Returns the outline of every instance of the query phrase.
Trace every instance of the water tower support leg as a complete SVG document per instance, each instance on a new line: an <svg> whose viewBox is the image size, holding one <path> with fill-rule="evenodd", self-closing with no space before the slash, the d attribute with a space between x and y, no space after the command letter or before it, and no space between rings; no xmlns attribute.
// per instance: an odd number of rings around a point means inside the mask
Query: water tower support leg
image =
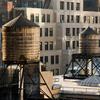
<svg viewBox="0 0 100 100"><path fill-rule="evenodd" d="M23 90L24 86L24 72L23 65L20 65L19 68L20 68L19 75L19 100L25 100L23 99L24 95L24 88Z"/></svg>

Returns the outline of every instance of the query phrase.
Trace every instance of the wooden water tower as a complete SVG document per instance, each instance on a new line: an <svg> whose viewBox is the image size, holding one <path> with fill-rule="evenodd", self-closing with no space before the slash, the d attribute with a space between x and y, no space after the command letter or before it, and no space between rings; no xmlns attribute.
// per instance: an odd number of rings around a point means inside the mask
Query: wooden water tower
<svg viewBox="0 0 100 100"><path fill-rule="evenodd" d="M6 64L6 68L11 65L17 65L19 70L19 81L18 85L19 89L18 91L19 95L19 99L22 100L23 100L23 97L26 97L26 99L28 95L32 96L39 97L40 93L40 86L39 71L39 67L40 51L40 47L39 42L40 44L39 31L39 26L34 23L33 23L25 18L21 15L19 15L19 16L15 18L9 22L4 25L3 24L2 39L2 60L4 64L5 66Z"/></svg>

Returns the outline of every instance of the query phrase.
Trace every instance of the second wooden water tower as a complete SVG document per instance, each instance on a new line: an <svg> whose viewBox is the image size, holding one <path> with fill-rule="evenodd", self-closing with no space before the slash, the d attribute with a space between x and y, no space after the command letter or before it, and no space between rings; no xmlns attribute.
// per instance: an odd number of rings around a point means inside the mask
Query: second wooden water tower
<svg viewBox="0 0 100 100"><path fill-rule="evenodd" d="M70 69L70 72L72 76L70 77L75 78L84 78L88 76L95 75L95 74L100 75L100 63L99 65L100 61L100 34L96 33L92 28L89 27L87 28L81 33L80 32L79 39L79 53L73 54L72 55L72 59L68 66L67 65L67 69L64 75L65 78L68 71L69 72L68 70Z"/></svg>

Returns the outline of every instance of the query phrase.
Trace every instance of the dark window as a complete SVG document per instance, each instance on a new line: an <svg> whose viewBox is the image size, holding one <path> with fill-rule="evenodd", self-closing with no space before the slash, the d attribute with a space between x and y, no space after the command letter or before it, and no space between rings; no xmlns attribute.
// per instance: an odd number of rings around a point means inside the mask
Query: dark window
<svg viewBox="0 0 100 100"><path fill-rule="evenodd" d="M45 50L48 50L48 42L45 42Z"/></svg>
<svg viewBox="0 0 100 100"><path fill-rule="evenodd" d="M80 10L80 3L76 3L76 10Z"/></svg>
<svg viewBox="0 0 100 100"><path fill-rule="evenodd" d="M77 36L79 36L79 32L80 32L79 28L76 29Z"/></svg>
<svg viewBox="0 0 100 100"><path fill-rule="evenodd" d="M67 2L67 10L71 9L70 8L70 4L71 3Z"/></svg>
<svg viewBox="0 0 100 100"><path fill-rule="evenodd" d="M47 22L50 22L50 16L51 15L47 14Z"/></svg>
<svg viewBox="0 0 100 100"><path fill-rule="evenodd" d="M70 41L66 41L66 50L70 48Z"/></svg>
<svg viewBox="0 0 100 100"><path fill-rule="evenodd" d="M48 56L45 56L45 63L49 62L48 61Z"/></svg>
<svg viewBox="0 0 100 100"><path fill-rule="evenodd" d="M84 23L86 23L86 16L84 16Z"/></svg>
<svg viewBox="0 0 100 100"><path fill-rule="evenodd" d="M71 16L67 15L67 23L71 22L70 21L70 17Z"/></svg>
<svg viewBox="0 0 100 100"><path fill-rule="evenodd" d="M39 14L36 14L36 22L39 22Z"/></svg>
<svg viewBox="0 0 100 100"><path fill-rule="evenodd" d="M84 28L80 29L83 31L86 29Z"/></svg>
<svg viewBox="0 0 100 100"><path fill-rule="evenodd" d="M48 34L48 28L45 28L45 35L47 38Z"/></svg>
<svg viewBox="0 0 100 100"><path fill-rule="evenodd" d="M76 23L79 23L80 21L80 16L78 14L76 17Z"/></svg>
<svg viewBox="0 0 100 100"><path fill-rule="evenodd" d="M60 15L60 21L61 23L64 22L64 15Z"/></svg>
<svg viewBox="0 0 100 100"><path fill-rule="evenodd" d="M71 10L74 10L74 4L75 3L71 2Z"/></svg>
<svg viewBox="0 0 100 100"><path fill-rule="evenodd" d="M96 27L94 28L95 32L97 32L97 28Z"/></svg>
<svg viewBox="0 0 100 100"><path fill-rule="evenodd" d="M73 41L72 48L75 49L75 41Z"/></svg>
<svg viewBox="0 0 100 100"><path fill-rule="evenodd" d="M40 42L40 50L42 50L42 42Z"/></svg>
<svg viewBox="0 0 100 100"><path fill-rule="evenodd" d="M72 33L74 37L75 35L75 28L72 28Z"/></svg>
<svg viewBox="0 0 100 100"><path fill-rule="evenodd" d="M59 69L55 69L55 75L59 75Z"/></svg>
<svg viewBox="0 0 100 100"><path fill-rule="evenodd" d="M98 23L98 17L96 15L95 19L95 23Z"/></svg>
<svg viewBox="0 0 100 100"><path fill-rule="evenodd" d="M51 64L54 64L54 56L51 56Z"/></svg>
<svg viewBox="0 0 100 100"><path fill-rule="evenodd" d="M79 41L77 41L77 47L79 47Z"/></svg>
<svg viewBox="0 0 100 100"><path fill-rule="evenodd" d="M50 28L50 36L53 36L53 28Z"/></svg>
<svg viewBox="0 0 100 100"><path fill-rule="evenodd" d="M60 9L63 10L64 8L64 2L62 1L60 1Z"/></svg>
<svg viewBox="0 0 100 100"><path fill-rule="evenodd" d="M53 41L51 41L50 44L50 50L53 50Z"/></svg>
<svg viewBox="0 0 100 100"><path fill-rule="evenodd" d="M31 17L31 21L34 22L34 14L32 14Z"/></svg>
<svg viewBox="0 0 100 100"><path fill-rule="evenodd" d="M72 24L74 21L74 17L75 16L71 15L71 20Z"/></svg>
<svg viewBox="0 0 100 100"><path fill-rule="evenodd" d="M100 46L100 39L99 41L99 48Z"/></svg>
<svg viewBox="0 0 100 100"><path fill-rule="evenodd" d="M40 37L42 37L42 28L40 28Z"/></svg>
<svg viewBox="0 0 100 100"><path fill-rule="evenodd" d="M58 64L59 64L59 55L56 55L55 58L55 63Z"/></svg>
<svg viewBox="0 0 100 100"><path fill-rule="evenodd" d="M43 64L43 57L41 55L40 60Z"/></svg>
<svg viewBox="0 0 100 100"><path fill-rule="evenodd" d="M45 14L42 14L42 22L45 22Z"/></svg>
<svg viewBox="0 0 100 100"><path fill-rule="evenodd" d="M66 36L70 36L70 28L66 28Z"/></svg>

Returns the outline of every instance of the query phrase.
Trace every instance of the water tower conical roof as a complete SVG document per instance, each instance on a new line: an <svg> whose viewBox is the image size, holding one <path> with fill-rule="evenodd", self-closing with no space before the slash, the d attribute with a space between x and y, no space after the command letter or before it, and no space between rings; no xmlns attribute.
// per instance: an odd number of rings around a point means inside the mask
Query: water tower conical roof
<svg viewBox="0 0 100 100"><path fill-rule="evenodd" d="M81 34L82 35L87 35L94 34L98 34L91 28L89 27L85 29Z"/></svg>
<svg viewBox="0 0 100 100"><path fill-rule="evenodd" d="M13 26L17 27L26 26L32 27L32 26L36 27L40 27L38 25L30 21L21 15L18 16L7 23L2 26L5 27L15 27Z"/></svg>

